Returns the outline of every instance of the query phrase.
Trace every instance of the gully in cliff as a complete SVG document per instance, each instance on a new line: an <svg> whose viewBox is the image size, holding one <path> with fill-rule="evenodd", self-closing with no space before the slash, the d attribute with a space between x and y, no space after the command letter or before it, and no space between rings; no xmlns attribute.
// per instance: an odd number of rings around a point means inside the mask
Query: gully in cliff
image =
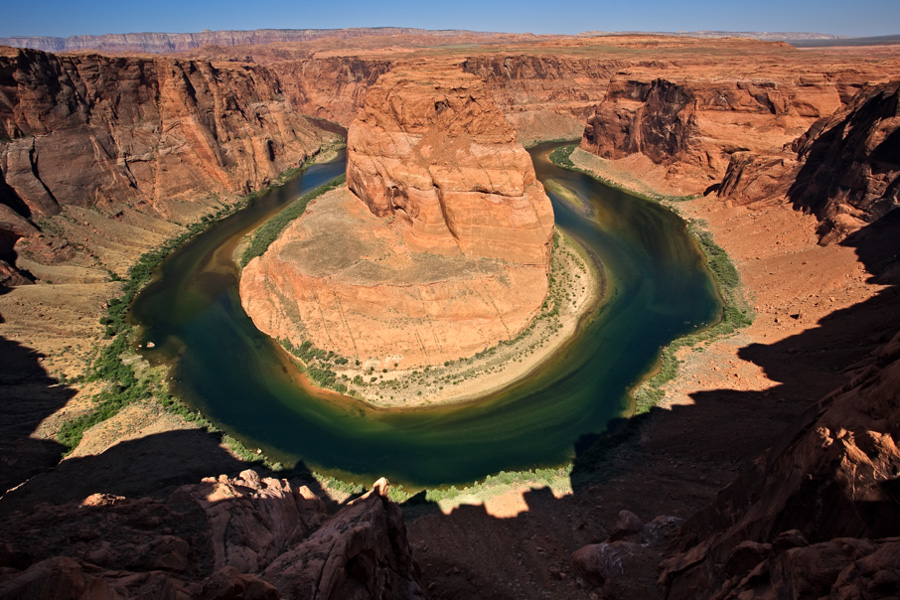
<svg viewBox="0 0 900 600"><path fill-rule="evenodd" d="M587 260L567 241L559 247L551 204L536 176L529 156L478 78L443 66L439 71L419 65L392 69L368 92L366 105L348 131L347 186L320 197L258 258L246 265L241 280L241 301L257 327L316 364L309 370L314 380L342 391L348 390L374 404L398 406L469 399L501 387L524 375L561 343L559 312L574 323L591 303L595 287ZM564 302L549 282L577 279L590 283ZM527 361L512 360L516 355L528 355ZM565 327L565 334L572 335L575 326Z"/></svg>

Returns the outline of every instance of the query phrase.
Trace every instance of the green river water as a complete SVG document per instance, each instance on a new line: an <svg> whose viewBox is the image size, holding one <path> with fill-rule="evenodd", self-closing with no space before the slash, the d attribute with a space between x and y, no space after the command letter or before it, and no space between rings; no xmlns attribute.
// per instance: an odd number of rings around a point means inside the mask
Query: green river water
<svg viewBox="0 0 900 600"><path fill-rule="evenodd" d="M379 475L415 487L470 482L496 472L563 464L572 458L574 445L582 436L603 431L609 421L627 412L627 391L653 366L663 345L716 319L722 307L699 251L681 219L663 207L602 184L584 175L558 168L547 157L558 144L542 144L530 150L538 173L552 200L557 225L584 244L600 261L609 283L609 297L585 323L577 338L536 374L504 391L465 405L404 411L376 410L350 399L334 402L305 393L297 384L297 370L276 343L257 330L241 308L238 293L238 269L231 257L239 239L298 196L343 173L346 158L310 167L297 179L264 195L245 209L221 221L167 258L155 279L135 300L131 317L143 327L142 341L152 340L157 348L144 352L148 359L173 364L173 393L251 448L261 448L273 459L290 466L301 460L311 469L367 484ZM562 185L584 203L579 209L552 192Z"/></svg>

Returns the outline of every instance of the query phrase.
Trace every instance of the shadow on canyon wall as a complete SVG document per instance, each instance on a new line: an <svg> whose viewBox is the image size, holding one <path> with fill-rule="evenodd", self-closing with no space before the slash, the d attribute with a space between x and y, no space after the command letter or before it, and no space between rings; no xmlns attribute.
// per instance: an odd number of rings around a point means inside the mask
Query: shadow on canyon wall
<svg viewBox="0 0 900 600"><path fill-rule="evenodd" d="M0 337L0 422L0 495L37 473L56 464L62 456L63 446L52 441L37 439L30 437L43 420L64 406L75 394L73 390L51 378L40 364L44 356L14 341Z"/></svg>
<svg viewBox="0 0 900 600"><path fill-rule="evenodd" d="M0 337L0 485L0 515L27 509L41 502L61 503L82 500L92 493L106 493L135 498L145 496L164 497L180 485L197 483L204 477L226 474L233 476L246 468L253 468L263 476L272 475L265 468L236 459L221 447L221 433L211 433L198 429L175 430L119 443L99 455L73 458L61 462L65 447L54 441L33 437L40 424L66 404L75 394L75 390L50 377L41 364L42 355L14 341ZM308 486L317 496L326 497L308 469L301 462L290 471L276 474Z"/></svg>
<svg viewBox="0 0 900 600"><path fill-rule="evenodd" d="M647 521L660 514L688 518L710 505L720 490L752 466L754 459L768 448L784 448L816 411L815 402L850 378L854 366L891 338L900 322L900 210L848 238L844 243L855 248L874 281L887 286L871 299L821 318L817 327L772 344L755 344L742 349L739 356L760 366L779 385L764 391L725 389L695 393L693 405L654 409L636 418L611 422L608 433L578 440L571 481L574 493L557 499L547 487L524 493L522 511L509 518L493 517L481 506L462 506L445 515L419 497L407 503L409 538L431 597L444 598L590 597L590 588L573 578L570 557L577 548L607 539L621 509L628 509ZM2 480L6 487L28 481L0 501L0 516L40 503L80 500L92 493L103 492L132 497L168 495L176 486L224 473L232 476L247 468L262 469L235 459L219 446L221 436L198 430L172 431L120 443L98 456L71 459L57 465L63 447L29 437L41 421L66 403L74 392L50 378L40 365L39 355L10 340L0 339L4 394L0 408ZM656 597L655 564L629 578L628 593ZM279 474L327 499L302 463L291 471ZM857 506L855 511L870 523L896 513L896 502L890 505ZM807 513L799 512L782 525L811 531ZM809 538L824 538L838 531L824 525ZM899 492L897 480L884 483L896 501ZM746 478L745 502L754 496L753 480Z"/></svg>

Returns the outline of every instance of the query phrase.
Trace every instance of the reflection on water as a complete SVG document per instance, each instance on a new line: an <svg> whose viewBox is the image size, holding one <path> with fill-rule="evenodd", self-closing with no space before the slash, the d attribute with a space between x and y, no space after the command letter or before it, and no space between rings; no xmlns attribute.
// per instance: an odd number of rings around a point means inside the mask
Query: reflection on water
<svg viewBox="0 0 900 600"><path fill-rule="evenodd" d="M300 388L297 370L271 340L257 330L241 308L237 290L238 272L231 257L240 238L291 200L343 172L345 160L311 167L299 178L265 196L245 210L224 220L174 254L162 267L158 280L139 295L132 314L145 327L144 338L158 344L147 356L173 362L174 392L251 448L262 447L274 459L289 465L299 459L321 472L337 472L368 484L376 475L413 485L465 483L498 471L562 464L571 457L574 442L584 434L602 431L606 423L626 409L626 391L653 364L662 345L714 319L721 309L701 257L681 220L670 211L551 164L546 155L559 144L544 144L531 150L539 178L547 184L558 225L585 244L603 264L612 292L598 313L586 323L583 333L544 369L506 391L469 405L401 412L369 409L350 399L335 401L314 396Z"/></svg>

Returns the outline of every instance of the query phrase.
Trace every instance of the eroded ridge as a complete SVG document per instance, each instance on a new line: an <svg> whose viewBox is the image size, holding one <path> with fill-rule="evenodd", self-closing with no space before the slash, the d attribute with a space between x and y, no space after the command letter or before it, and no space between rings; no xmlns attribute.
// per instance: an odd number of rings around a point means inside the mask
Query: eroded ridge
<svg viewBox="0 0 900 600"><path fill-rule="evenodd" d="M520 334L538 314L547 295L554 221L551 204L536 176L528 154L516 140L515 132L489 97L481 81L452 65L399 67L382 77L368 93L366 105L348 132L348 187L321 197L277 239L263 256L250 262L242 274L241 293L243 305L261 331L297 346L304 342L380 370L441 364L477 353Z"/></svg>

